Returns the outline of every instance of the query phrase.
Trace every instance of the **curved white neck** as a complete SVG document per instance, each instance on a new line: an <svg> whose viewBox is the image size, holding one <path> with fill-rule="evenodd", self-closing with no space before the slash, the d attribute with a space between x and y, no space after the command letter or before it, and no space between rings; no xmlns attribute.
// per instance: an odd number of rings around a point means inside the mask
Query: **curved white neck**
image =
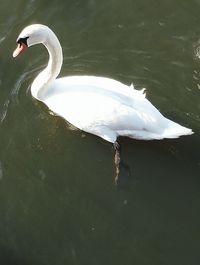
<svg viewBox="0 0 200 265"><path fill-rule="evenodd" d="M42 44L47 48L49 55L49 59L47 67L36 77L32 84L31 89L32 96L38 99L38 100L42 100L45 96L45 95L48 91L48 89L53 81L54 81L59 74L60 72L63 60L62 48L59 41L53 31L49 30L46 39Z"/></svg>

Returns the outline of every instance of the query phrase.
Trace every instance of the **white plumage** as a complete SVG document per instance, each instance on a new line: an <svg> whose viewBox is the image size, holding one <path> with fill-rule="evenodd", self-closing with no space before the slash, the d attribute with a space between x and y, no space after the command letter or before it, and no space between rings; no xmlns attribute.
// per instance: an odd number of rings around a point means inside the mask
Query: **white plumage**
<svg viewBox="0 0 200 265"><path fill-rule="evenodd" d="M47 67L37 76L32 85L31 90L33 96L47 105L53 112L62 117L81 130L94 134L110 142L114 143L118 136L126 136L132 138L145 140L169 138L175 138L184 135L192 134L192 130L184 127L164 117L146 98L144 90L139 91L134 89L133 85L129 86L123 84L115 80L103 77L89 76L72 76L56 79L61 69L63 57L62 54L62 49L58 40L53 31L46 26L37 24L26 27L18 37L18 47L13 54L14 57L23 51L25 47L31 46L35 44L41 43L45 45L49 53L49 61Z"/></svg>

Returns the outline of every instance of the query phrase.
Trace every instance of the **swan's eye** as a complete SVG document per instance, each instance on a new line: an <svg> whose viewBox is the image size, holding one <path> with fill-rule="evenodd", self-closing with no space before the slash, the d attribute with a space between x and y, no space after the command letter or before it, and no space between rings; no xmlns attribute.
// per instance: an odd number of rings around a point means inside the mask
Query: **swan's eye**
<svg viewBox="0 0 200 265"><path fill-rule="evenodd" d="M17 39L17 43L21 45L20 46L23 44L27 46L28 46L27 43L27 39L30 37L24 37L26 38L21 38Z"/></svg>

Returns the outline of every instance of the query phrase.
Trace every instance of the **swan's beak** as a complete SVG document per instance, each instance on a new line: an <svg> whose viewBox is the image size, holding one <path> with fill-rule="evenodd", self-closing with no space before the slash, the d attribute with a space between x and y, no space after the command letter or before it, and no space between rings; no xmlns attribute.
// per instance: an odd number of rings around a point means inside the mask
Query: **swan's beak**
<svg viewBox="0 0 200 265"><path fill-rule="evenodd" d="M13 57L16 57L24 51L28 46L24 43L18 43L17 47L14 51L13 53Z"/></svg>

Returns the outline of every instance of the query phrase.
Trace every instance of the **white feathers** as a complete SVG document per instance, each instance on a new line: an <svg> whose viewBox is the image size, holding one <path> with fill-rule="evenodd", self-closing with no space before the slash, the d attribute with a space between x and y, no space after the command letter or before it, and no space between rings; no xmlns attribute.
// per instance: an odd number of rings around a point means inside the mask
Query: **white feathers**
<svg viewBox="0 0 200 265"><path fill-rule="evenodd" d="M92 76L72 76L56 79L62 65L62 50L59 42L54 33L47 27L40 25L32 25L25 29L26 34L31 45L38 43L43 43L48 50L50 59L47 67L36 78L32 85L31 91L33 96L47 105L53 112L62 117L78 128L85 131L96 135L110 142L115 142L118 136L126 136L131 138L147 140L169 138L175 138L183 135L192 134L192 130L184 127L164 117L146 98L145 89L140 90L136 90L133 85L127 86L118 81L109 78Z"/></svg>

